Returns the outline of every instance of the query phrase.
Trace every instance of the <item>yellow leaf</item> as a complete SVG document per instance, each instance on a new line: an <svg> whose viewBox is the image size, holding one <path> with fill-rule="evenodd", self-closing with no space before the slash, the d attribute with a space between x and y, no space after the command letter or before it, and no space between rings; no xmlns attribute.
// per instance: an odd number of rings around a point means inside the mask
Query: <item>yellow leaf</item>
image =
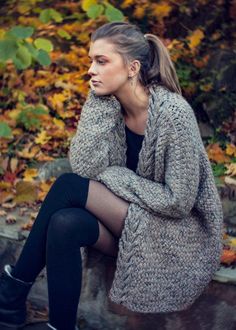
<svg viewBox="0 0 236 330"><path fill-rule="evenodd" d="M20 109L14 109L10 111L9 110L8 116L12 119L16 120L18 116L21 111Z"/></svg>
<svg viewBox="0 0 236 330"><path fill-rule="evenodd" d="M53 118L53 121L56 126L62 129L64 129L65 125L65 123L63 121L56 118Z"/></svg>
<svg viewBox="0 0 236 330"><path fill-rule="evenodd" d="M171 13L172 8L169 4L163 1L164 2L161 2L157 4L153 4L151 8L152 8L152 11L154 15L158 18L163 18L169 16L170 11Z"/></svg>
<svg viewBox="0 0 236 330"><path fill-rule="evenodd" d="M209 84L206 84L202 86L201 87L202 90L206 92L208 92L212 90L213 88L213 87L212 83L207 83Z"/></svg>
<svg viewBox="0 0 236 330"><path fill-rule="evenodd" d="M26 159L31 159L35 157L38 152L39 152L40 148L39 146L34 146L30 151L30 146L25 147L22 151L18 151L16 152L18 156L19 156Z"/></svg>
<svg viewBox="0 0 236 330"><path fill-rule="evenodd" d="M11 184L12 183L8 182L1 181L0 184L0 189L7 189L11 188Z"/></svg>
<svg viewBox="0 0 236 330"><path fill-rule="evenodd" d="M15 128L15 130L14 128L12 132L14 136L18 136L21 135L22 137L23 133L23 130L20 128Z"/></svg>
<svg viewBox="0 0 236 330"><path fill-rule="evenodd" d="M97 2L96 0L82 0L82 2L81 6L84 11L88 11L89 7L98 3Z"/></svg>
<svg viewBox="0 0 236 330"><path fill-rule="evenodd" d="M37 177L38 173L38 170L37 169L29 168L28 170L27 168L23 174L24 180L27 181L34 181L34 178Z"/></svg>
<svg viewBox="0 0 236 330"><path fill-rule="evenodd" d="M86 43L90 41L90 37L88 33L89 32L82 32L84 33L80 33L78 36L78 38L81 42Z"/></svg>
<svg viewBox="0 0 236 330"><path fill-rule="evenodd" d="M40 189L38 193L38 200L43 201L50 188L52 185L52 184L55 180L56 179L52 179L51 178L49 182L45 182L45 181L40 183L39 188Z"/></svg>
<svg viewBox="0 0 236 330"><path fill-rule="evenodd" d="M65 94L61 93L56 93L53 95L48 97L48 99L52 105L53 108L56 109L62 109L64 105L63 106L63 102L67 99L67 96Z"/></svg>
<svg viewBox="0 0 236 330"><path fill-rule="evenodd" d="M204 38L204 34L202 30L198 29L194 31L191 36L187 37L187 38L189 41L189 47L192 49L196 48L200 43L203 38Z"/></svg>
<svg viewBox="0 0 236 330"><path fill-rule="evenodd" d="M234 144L230 143L231 144L227 144L226 150L226 154L230 156L235 156L236 158L236 146Z"/></svg>
<svg viewBox="0 0 236 330"><path fill-rule="evenodd" d="M0 31L0 39L3 39L5 34L5 30L1 28Z"/></svg>
<svg viewBox="0 0 236 330"><path fill-rule="evenodd" d="M15 202L17 203L30 202L34 202L37 198L37 190L35 185L30 182L23 181L19 181L16 185L16 195L14 199Z"/></svg>
<svg viewBox="0 0 236 330"><path fill-rule="evenodd" d="M43 145L47 143L51 138L50 136L47 136L47 132L45 131L41 131L37 136L35 139L35 143L38 144Z"/></svg>

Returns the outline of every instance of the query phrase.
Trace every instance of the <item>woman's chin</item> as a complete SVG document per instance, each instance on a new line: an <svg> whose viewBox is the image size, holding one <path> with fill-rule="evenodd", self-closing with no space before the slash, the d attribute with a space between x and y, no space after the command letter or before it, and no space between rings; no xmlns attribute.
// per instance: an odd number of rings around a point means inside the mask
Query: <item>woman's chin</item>
<svg viewBox="0 0 236 330"><path fill-rule="evenodd" d="M104 91L97 89L99 88L93 88L93 90L97 96L107 96L111 94L112 93Z"/></svg>

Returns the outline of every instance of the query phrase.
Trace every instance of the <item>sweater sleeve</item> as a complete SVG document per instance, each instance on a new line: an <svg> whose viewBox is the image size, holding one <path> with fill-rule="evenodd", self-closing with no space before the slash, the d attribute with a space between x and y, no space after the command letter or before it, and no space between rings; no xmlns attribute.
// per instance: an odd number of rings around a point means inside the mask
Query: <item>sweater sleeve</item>
<svg viewBox="0 0 236 330"><path fill-rule="evenodd" d="M93 179L109 165L110 153L111 148L110 145L112 141L112 131L116 124L116 120L118 117L120 111L119 107L112 97L108 96L97 96L93 90L90 90L81 112L80 118L75 136L72 138L69 150L69 159L73 172L88 178Z"/></svg>
<svg viewBox="0 0 236 330"><path fill-rule="evenodd" d="M97 180L102 182L117 195L130 202L136 203L148 211L175 218L181 218L187 216L193 207L196 199L199 183L199 152L195 135L191 133L191 128L183 125L180 119L175 123L170 120L167 132L168 136L165 151L165 171L164 182L158 182L142 177L126 167L114 166L109 167L97 177Z"/></svg>

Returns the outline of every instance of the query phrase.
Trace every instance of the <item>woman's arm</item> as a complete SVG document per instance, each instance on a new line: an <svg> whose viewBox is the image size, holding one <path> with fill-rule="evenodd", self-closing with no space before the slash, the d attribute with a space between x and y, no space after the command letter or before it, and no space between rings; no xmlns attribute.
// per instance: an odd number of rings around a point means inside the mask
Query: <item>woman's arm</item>
<svg viewBox="0 0 236 330"><path fill-rule="evenodd" d="M96 177L101 172L111 163L109 161L110 157L110 145L112 141L113 128L115 127L117 119L120 113L120 107L118 102L111 96L96 96L94 91L90 90L86 101L82 109L80 118L75 136L72 139L69 150L69 159L72 169L72 171L84 177L92 179Z"/></svg>
<svg viewBox="0 0 236 330"><path fill-rule="evenodd" d="M168 142L165 148L165 174L164 183L156 182L140 176L131 170L125 167L115 166L110 166L103 172L98 175L97 180L102 182L117 195L130 202L136 203L147 210L156 213L175 218L180 218L188 215L192 208L195 202L198 190L199 182L199 150L195 136L191 131L191 124L189 127L183 122L181 116L174 121L170 120L167 124L169 127L166 133L168 136L167 140Z"/></svg>

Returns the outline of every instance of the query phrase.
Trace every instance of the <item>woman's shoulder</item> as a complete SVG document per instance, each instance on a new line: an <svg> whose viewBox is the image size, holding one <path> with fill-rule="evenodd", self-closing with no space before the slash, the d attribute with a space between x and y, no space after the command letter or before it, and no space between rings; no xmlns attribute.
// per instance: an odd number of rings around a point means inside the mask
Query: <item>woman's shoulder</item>
<svg viewBox="0 0 236 330"><path fill-rule="evenodd" d="M169 110L173 109L174 112L176 109L180 109L180 110L184 108L192 109L189 103L184 97L183 95L173 92L172 92L165 87L163 86L154 86L153 89L155 93L158 98L160 103L163 107L165 109L169 109Z"/></svg>
<svg viewBox="0 0 236 330"><path fill-rule="evenodd" d="M169 117L174 121L178 122L181 121L183 125L184 123L185 122L194 121L195 123L196 119L195 114L193 109L192 107L186 99L181 94L175 93L170 91L164 87L160 86L159 86L154 89L156 94L159 99L161 115Z"/></svg>

